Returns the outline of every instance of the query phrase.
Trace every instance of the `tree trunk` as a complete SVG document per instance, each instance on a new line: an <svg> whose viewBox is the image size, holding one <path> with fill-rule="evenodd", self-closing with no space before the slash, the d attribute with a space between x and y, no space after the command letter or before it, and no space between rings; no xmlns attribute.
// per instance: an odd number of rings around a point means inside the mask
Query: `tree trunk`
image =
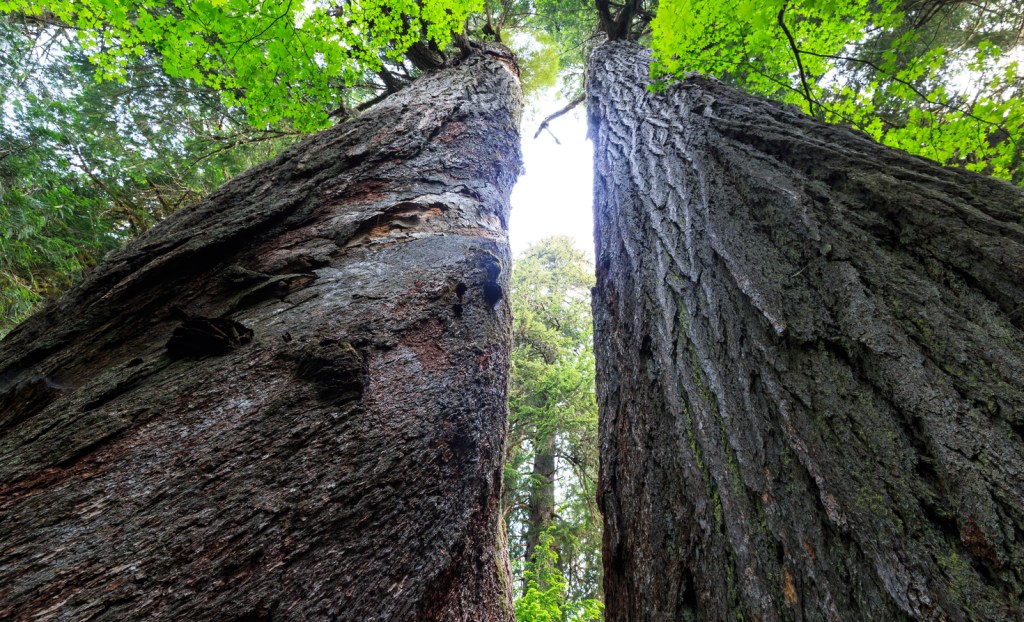
<svg viewBox="0 0 1024 622"><path fill-rule="evenodd" d="M544 430L538 429L533 440L534 458L530 482L527 531L525 541L525 562L532 562L535 550L539 543L541 534L553 524L555 513L556 435L547 425ZM542 591L547 588L546 581L539 577L539 587ZM524 592L528 583L524 577Z"/></svg>
<svg viewBox="0 0 1024 622"><path fill-rule="evenodd" d="M1022 191L1004 182L936 164L879 146L863 136L819 123L784 107L737 93L712 79L692 78L657 95L646 91L649 58L634 44L614 43L595 51L588 78L590 123L596 151L597 287L594 301L602 455L600 500L605 516L605 580L608 620L1021 620L1024 612L1024 202Z"/></svg>
<svg viewBox="0 0 1024 622"><path fill-rule="evenodd" d="M426 77L354 120L313 137L234 180L191 209L172 217L103 263L82 284L11 333L0 349L0 618L74 620L512 620L507 554L497 549L499 489L505 438L510 316L505 298L510 263L506 232L508 197L519 166L517 127L522 101L512 57L491 48L450 69Z"/></svg>

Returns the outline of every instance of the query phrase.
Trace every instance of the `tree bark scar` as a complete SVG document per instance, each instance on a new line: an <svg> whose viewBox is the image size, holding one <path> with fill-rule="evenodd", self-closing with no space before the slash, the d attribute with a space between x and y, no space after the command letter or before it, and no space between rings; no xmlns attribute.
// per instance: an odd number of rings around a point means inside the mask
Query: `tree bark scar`
<svg viewBox="0 0 1024 622"><path fill-rule="evenodd" d="M783 591L786 604L791 607L797 605L798 601L798 597L795 583L793 575L789 568L783 568Z"/></svg>
<svg viewBox="0 0 1024 622"><path fill-rule="evenodd" d="M500 285L494 282L486 282L483 287L484 299L495 309L503 297L503 291Z"/></svg>
<svg viewBox="0 0 1024 622"><path fill-rule="evenodd" d="M254 334L253 330L239 322L225 318L192 317L181 322L174 330L166 345L168 354L176 358L224 355L250 342Z"/></svg>
<svg viewBox="0 0 1024 622"><path fill-rule="evenodd" d="M320 397L330 401L345 401L359 399L367 382L367 374L364 358L352 344L328 338L313 344L305 345L288 357L294 360L296 376L314 384Z"/></svg>
<svg viewBox="0 0 1024 622"><path fill-rule="evenodd" d="M483 262L485 273L485 279L482 288L484 298L489 305L493 308L497 308L504 295L503 289L499 282L503 274L501 263L499 259L493 255L486 253L483 257Z"/></svg>

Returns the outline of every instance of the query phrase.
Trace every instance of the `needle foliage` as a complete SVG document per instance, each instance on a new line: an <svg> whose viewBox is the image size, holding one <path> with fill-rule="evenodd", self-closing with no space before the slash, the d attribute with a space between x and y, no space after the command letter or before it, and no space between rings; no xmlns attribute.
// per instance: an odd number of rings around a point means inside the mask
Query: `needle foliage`
<svg viewBox="0 0 1024 622"><path fill-rule="evenodd" d="M592 263L566 236L543 239L515 259L512 276L513 338L509 444L502 500L517 587L516 611L521 622L600 620L601 570L600 554L601 538L600 516L596 507L597 453L597 414L590 292L594 280Z"/></svg>

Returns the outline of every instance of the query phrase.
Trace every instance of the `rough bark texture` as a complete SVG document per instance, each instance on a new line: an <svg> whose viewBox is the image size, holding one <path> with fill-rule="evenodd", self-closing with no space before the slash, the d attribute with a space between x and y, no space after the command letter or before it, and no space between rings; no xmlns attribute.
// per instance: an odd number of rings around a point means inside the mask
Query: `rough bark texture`
<svg viewBox="0 0 1024 622"><path fill-rule="evenodd" d="M829 127L782 107L737 93L710 79L692 78L658 96L647 91L647 54L632 44L615 43L597 49L589 73L589 112L596 153L597 287L594 302L601 432L601 503L604 513L608 620L1024 620L1024 194L1012 185L891 151L843 128Z"/></svg>
<svg viewBox="0 0 1024 622"><path fill-rule="evenodd" d="M508 196L519 167L518 130L521 96L513 60L498 50L489 50L423 79L345 125L323 132L226 185L200 204L164 222L96 269L83 284L11 333L0 346L0 620L509 620L511 605L506 553L497 550L499 485L505 439L510 313L503 295L510 270L506 231Z"/></svg>

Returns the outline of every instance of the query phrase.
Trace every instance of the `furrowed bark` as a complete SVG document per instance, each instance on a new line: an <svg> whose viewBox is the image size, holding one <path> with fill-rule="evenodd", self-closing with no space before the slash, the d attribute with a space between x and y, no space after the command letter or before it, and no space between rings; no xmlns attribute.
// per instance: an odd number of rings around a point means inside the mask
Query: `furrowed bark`
<svg viewBox="0 0 1024 622"><path fill-rule="evenodd" d="M0 345L0 619L107 620L512 620L507 554L498 550L498 499L505 439L510 313L506 298L510 260L507 239L508 197L519 167L518 135L521 95L513 58L495 47L418 82L348 123L323 132L232 181L195 207L173 216L104 262L81 285L12 332Z"/></svg>
<svg viewBox="0 0 1024 622"><path fill-rule="evenodd" d="M691 78L659 95L647 92L648 54L633 44L612 43L595 51L588 77L590 123L596 154L597 287L594 300L602 461L600 500L605 516L605 581L608 620L1021 620L1024 585L1024 193L1007 183L918 159L703 78Z"/></svg>

